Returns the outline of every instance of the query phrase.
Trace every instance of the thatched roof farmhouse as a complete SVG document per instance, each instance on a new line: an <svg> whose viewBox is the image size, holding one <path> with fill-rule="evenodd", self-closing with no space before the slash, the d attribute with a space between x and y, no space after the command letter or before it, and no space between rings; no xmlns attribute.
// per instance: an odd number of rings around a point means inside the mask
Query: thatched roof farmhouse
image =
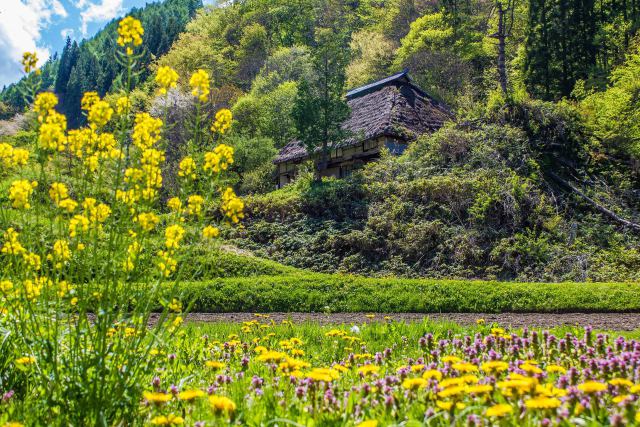
<svg viewBox="0 0 640 427"><path fill-rule="evenodd" d="M342 124L349 138L332 146L328 168L322 174L326 176L344 177L351 173L353 169L380 156L380 150L384 147L397 154L402 153L408 144L422 134L432 132L440 128L452 115L447 106L435 100L411 81L407 70L380 80L349 91L346 95L351 112L350 117ZM287 184L293 179L298 165L310 157L302 143L295 140L285 146L274 161L278 168L278 178L277 183L279 187Z"/></svg>

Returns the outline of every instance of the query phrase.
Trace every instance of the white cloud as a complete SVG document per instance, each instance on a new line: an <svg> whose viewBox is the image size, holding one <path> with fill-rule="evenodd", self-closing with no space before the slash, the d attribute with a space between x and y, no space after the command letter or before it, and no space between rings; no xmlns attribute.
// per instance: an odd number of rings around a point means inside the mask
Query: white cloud
<svg viewBox="0 0 640 427"><path fill-rule="evenodd" d="M65 18L68 14L59 0L1 0L0 5L0 85L4 85L17 80L20 76L21 66L19 62L24 51L37 51L40 65L49 58L50 53L48 48L39 44L41 30L55 17Z"/></svg>
<svg viewBox="0 0 640 427"><path fill-rule="evenodd" d="M74 37L74 29L70 28L65 28L60 31L60 33L61 37L66 40L67 37L70 37L72 40Z"/></svg>
<svg viewBox="0 0 640 427"><path fill-rule="evenodd" d="M83 36L87 36L88 24L92 22L102 22L110 20L117 16L122 11L123 0L102 0L96 3L92 3L86 0L80 0L76 3L76 7L83 9L80 14L81 16L81 31Z"/></svg>

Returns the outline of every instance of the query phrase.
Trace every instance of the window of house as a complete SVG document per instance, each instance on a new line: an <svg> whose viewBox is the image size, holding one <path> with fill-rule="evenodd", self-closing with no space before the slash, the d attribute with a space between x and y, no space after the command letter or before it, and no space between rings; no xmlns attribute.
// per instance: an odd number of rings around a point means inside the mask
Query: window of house
<svg viewBox="0 0 640 427"><path fill-rule="evenodd" d="M340 177L346 177L352 174L353 170L353 166L352 164L348 164L346 165L342 165L340 168Z"/></svg>
<svg viewBox="0 0 640 427"><path fill-rule="evenodd" d="M377 140L368 140L364 142L364 148L363 146L364 151L366 151L374 149L378 147L378 143Z"/></svg>

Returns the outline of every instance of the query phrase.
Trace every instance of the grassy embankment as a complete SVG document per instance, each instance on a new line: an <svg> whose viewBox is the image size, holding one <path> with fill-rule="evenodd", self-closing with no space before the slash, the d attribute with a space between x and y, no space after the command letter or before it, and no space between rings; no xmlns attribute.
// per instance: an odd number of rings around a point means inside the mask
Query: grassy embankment
<svg viewBox="0 0 640 427"><path fill-rule="evenodd" d="M458 280L406 279L391 278L379 279L345 275L314 274L292 269L290 273L279 275L244 277L224 277L181 284L183 300L193 302L192 312L272 312L276 311L293 312L420 312L424 313L443 312L629 312L640 311L640 283L524 283ZM260 267L260 258L250 261ZM238 267L235 271L248 271Z"/></svg>

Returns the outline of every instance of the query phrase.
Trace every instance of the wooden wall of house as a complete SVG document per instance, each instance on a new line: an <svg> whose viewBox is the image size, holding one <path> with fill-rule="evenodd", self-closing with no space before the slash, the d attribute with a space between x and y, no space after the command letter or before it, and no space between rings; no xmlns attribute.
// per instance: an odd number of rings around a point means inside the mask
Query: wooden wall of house
<svg viewBox="0 0 640 427"><path fill-rule="evenodd" d="M322 172L322 176L341 178L349 175L353 170L358 168L364 164L379 158L381 149L386 146L393 154L400 154L406 147L406 142L397 139L385 137L378 138L364 141L356 145L332 150L330 154L329 167ZM303 160L297 161L289 161L278 164L278 174L277 183L278 188L288 184L293 180L297 172L297 168Z"/></svg>

